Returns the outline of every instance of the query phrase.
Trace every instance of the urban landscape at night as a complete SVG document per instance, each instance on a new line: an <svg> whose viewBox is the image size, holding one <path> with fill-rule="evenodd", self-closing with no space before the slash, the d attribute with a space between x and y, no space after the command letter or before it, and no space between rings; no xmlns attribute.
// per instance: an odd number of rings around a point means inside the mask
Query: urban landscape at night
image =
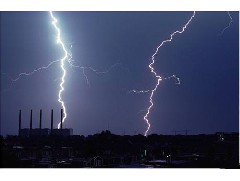
<svg viewBox="0 0 240 181"><path fill-rule="evenodd" d="M152 134L147 137L141 134L135 135L117 135L113 134L108 130L92 135L87 136L79 135L73 135L73 129L62 128L62 121L59 129L53 129L53 109L51 113L51 128L42 128L42 111L40 109L39 128L32 128L32 111L31 109L30 124L29 128L22 128L21 109L19 112L19 130L18 136L13 136L1 137L1 167L8 168L239 168L238 163L238 154L239 132L228 133L220 132L212 134L187 135L190 130L174 131L174 135L162 135Z"/></svg>
<svg viewBox="0 0 240 181"><path fill-rule="evenodd" d="M45 11L7 12L0 11L1 43L1 119L0 126L1 168L223 168L232 169L239 168L239 12L233 11L99 11Z"/></svg>

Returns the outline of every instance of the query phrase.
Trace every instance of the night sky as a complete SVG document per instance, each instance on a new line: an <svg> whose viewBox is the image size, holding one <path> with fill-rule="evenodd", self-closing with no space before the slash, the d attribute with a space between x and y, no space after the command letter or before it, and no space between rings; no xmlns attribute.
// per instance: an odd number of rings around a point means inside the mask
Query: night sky
<svg viewBox="0 0 240 181"><path fill-rule="evenodd" d="M66 63L67 73L64 86L63 99L66 105L68 116L63 127L73 128L75 134L86 135L93 134L108 129L115 134L143 134L147 126L143 119L144 115L149 104L149 94L129 94L128 91L135 89L140 90L153 89L156 84L156 80L148 67L152 55L159 44L164 40L169 39L171 33L182 28L191 16L193 12L56 12L55 15L58 19L64 41L69 49L72 44L72 55L76 65L88 67L90 66L99 71L105 71L114 64L119 63L106 74L97 74L86 68L85 72L90 82L89 86L80 68L72 68ZM219 36L220 32L231 22L227 12L196 12L195 17L189 25L184 33L176 35L173 41L161 48L156 58L155 69L162 76L166 77L175 74L182 80L180 85L175 84L174 80L165 80L161 82L153 98L154 106L149 116L151 127L149 134L174 134L174 130L191 130L190 134L239 131L239 106L238 102L239 98L239 12L230 12L234 23ZM59 62L46 69L29 76L23 76L11 86L11 81L9 77L16 78L20 72L30 72L39 67L46 66L49 62L60 59L63 55L62 49L56 42L56 32L52 26L49 12L1 12L1 134L18 134L18 111L22 108L22 127L29 128L30 109L33 109L33 127L37 128L39 124L39 109L43 109L43 127L50 128L50 111L54 108L54 122L55 128L59 122L61 105L58 101L58 95L60 80L62 73Z"/></svg>

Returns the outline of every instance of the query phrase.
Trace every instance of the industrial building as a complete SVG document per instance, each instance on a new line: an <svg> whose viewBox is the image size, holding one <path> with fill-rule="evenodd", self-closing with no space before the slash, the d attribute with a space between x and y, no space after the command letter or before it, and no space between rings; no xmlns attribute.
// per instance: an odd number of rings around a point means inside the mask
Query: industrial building
<svg viewBox="0 0 240 181"><path fill-rule="evenodd" d="M21 125L22 123L21 110L19 110L19 128L18 135L21 137L41 136L48 136L53 135L64 136L68 136L73 135L73 129L71 128L64 128L63 130L63 121L62 123L63 117L63 109L61 109L61 113L60 128L58 129L54 128L53 125L54 120L53 119L53 108L51 111L51 128L42 128L42 110L40 110L39 128L34 128L33 130L32 125L33 121L32 114L33 113L31 109L30 118L30 124L29 128L22 128Z"/></svg>

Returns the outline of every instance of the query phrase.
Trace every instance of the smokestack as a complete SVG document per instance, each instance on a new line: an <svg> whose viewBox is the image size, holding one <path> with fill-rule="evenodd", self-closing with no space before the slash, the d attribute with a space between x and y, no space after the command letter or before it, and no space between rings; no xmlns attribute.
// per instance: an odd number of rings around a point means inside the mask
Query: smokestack
<svg viewBox="0 0 240 181"><path fill-rule="evenodd" d="M39 131L40 137L42 134L42 109L40 109L40 116L39 129L40 133Z"/></svg>
<svg viewBox="0 0 240 181"><path fill-rule="evenodd" d="M41 131L42 127L42 109L40 109L40 117L39 128Z"/></svg>
<svg viewBox="0 0 240 181"><path fill-rule="evenodd" d="M63 109L61 109L61 121L60 125L61 133L62 135L62 126L63 122L62 124L63 118Z"/></svg>
<svg viewBox="0 0 240 181"><path fill-rule="evenodd" d="M32 131L32 111L31 109L30 120L30 130L29 134L31 137Z"/></svg>
<svg viewBox="0 0 240 181"><path fill-rule="evenodd" d="M51 135L53 132L53 108L51 111Z"/></svg>
<svg viewBox="0 0 240 181"><path fill-rule="evenodd" d="M19 110L19 130L18 135L20 135L21 127L21 110Z"/></svg>

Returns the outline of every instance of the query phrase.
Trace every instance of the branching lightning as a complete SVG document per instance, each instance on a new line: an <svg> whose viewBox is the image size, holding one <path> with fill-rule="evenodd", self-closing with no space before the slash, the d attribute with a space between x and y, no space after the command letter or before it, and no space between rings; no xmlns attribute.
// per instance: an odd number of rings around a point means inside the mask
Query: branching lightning
<svg viewBox="0 0 240 181"><path fill-rule="evenodd" d="M15 82L21 78L23 76L27 76L32 75L37 72L42 70L43 69L47 69L52 65L55 63L60 61L61 60L56 60L51 62L46 66L45 66L38 68L35 69L31 72L20 73L17 77L13 79L11 78L12 81Z"/></svg>
<svg viewBox="0 0 240 181"><path fill-rule="evenodd" d="M87 69L97 74L105 74L109 73L112 69L122 64L120 63L116 63L112 65L107 69L104 71L99 71L92 67L81 66L79 65L75 65L75 60L72 59L72 52L71 54L72 43L69 44L71 45L69 50L67 49L65 44L62 40L61 35L61 31L57 24L58 20L57 19L53 14L54 13L50 11L51 21L52 19L52 24L57 33L56 40L56 41L61 47L64 53L64 55L60 60L56 60L49 63L48 65L37 68L30 72L24 72L20 73L17 77L13 78L7 74L5 73L0 73L3 75L7 77L11 82L10 88L4 90L4 92L11 88L15 82L16 82L21 78L24 76L30 76L36 73L45 69L47 69L54 64L60 62L60 66L62 71L62 75L60 85L59 84L60 89L58 95L58 101L61 105L63 110L64 115L63 120L63 124L66 118L67 118L67 114L65 104L62 98L62 94L64 90L64 86L65 78L67 70L65 68L65 63L68 63L72 69L75 68L80 68L82 71L82 73L85 78L88 85L90 85L90 82L85 72L86 68ZM60 121L58 124L58 130L60 127Z"/></svg>
<svg viewBox="0 0 240 181"><path fill-rule="evenodd" d="M85 78L88 85L90 85L90 82L87 76L85 70L89 70L97 74L105 74L109 73L112 69L121 64L120 63L116 63L111 66L105 71L99 71L92 67L81 66L75 64L75 60L72 59L71 49L68 50L67 47L62 40L61 31L58 25L58 19L54 16L52 11L49 11L52 20L52 24L57 33L56 36L56 41L61 47L64 53L63 57L59 60L52 61L48 65L37 68L30 72L24 72L20 73L17 77L13 78L6 74L2 73L6 76L11 80L11 86L17 81L21 78L25 76L30 76L38 72L48 68L54 64L59 62L62 72L61 81L59 85L60 88L58 94L58 101L61 105L63 109L64 116L62 122L64 123L65 119L67 118L67 114L65 104L62 98L62 94L64 90L65 79L67 71L65 67L65 63L68 63L71 68L78 68L82 70L82 73ZM154 53L152 54L150 63L148 66L151 72L156 79L156 83L153 89L145 90L132 90L127 93L148 94L150 94L149 99L150 104L148 108L144 110L140 110L146 112L143 118L147 125L147 128L143 136L147 136L149 131L151 127L149 116L152 109L154 105L153 100L154 93L156 92L159 85L162 80L166 80L173 79L175 80L175 84L180 84L180 78L175 75L172 75L167 77L163 77L159 75L156 71L154 67L155 61L156 63L155 57L159 52L161 47L162 47L167 43L172 41L175 35L183 33L190 23L195 16L195 10L192 15L185 25L181 29L176 31L171 34L169 39L162 41L157 47ZM219 34L219 36L223 35L226 30L230 27L233 22L233 19L229 11L227 13L230 20L228 24ZM60 123L58 123L58 130L60 127ZM71 47L72 49L72 44Z"/></svg>
<svg viewBox="0 0 240 181"><path fill-rule="evenodd" d="M180 78L175 75L171 75L173 76L165 77L161 77L162 80L173 79L175 80L175 84L180 84ZM151 89L149 90L131 90L127 93L131 94L129 93L135 93L139 94L151 92L153 90Z"/></svg>
<svg viewBox="0 0 240 181"><path fill-rule="evenodd" d="M71 67L78 68L82 69L82 72L85 78L88 85L90 85L90 82L85 72L86 69L90 70L95 73L98 74L106 74L110 72L111 70L117 66L121 65L121 63L116 63L112 65L107 69L103 71L96 70L96 69L90 66L90 67L81 66L77 65L75 65L71 62L75 62L73 60L71 61L69 61L69 65L70 63Z"/></svg>
<svg viewBox="0 0 240 181"><path fill-rule="evenodd" d="M187 22L182 28L180 31L178 30L174 32L171 34L169 39L162 41L160 45L157 47L155 51L151 57L151 61L149 65L147 66L149 67L152 74L154 74L154 75L157 80L157 82L154 88L150 90L139 90L141 91L133 90L129 92L132 93L150 93L150 95L149 99L150 105L147 109L147 111L145 115L144 114L144 119L147 124L147 128L144 134L146 137L151 126L150 122L148 117L153 106L154 105L153 100L154 93L155 93L161 81L165 79L169 79L174 78L176 82L176 84L180 84L180 79L175 75L170 76L165 78L158 75L153 66L156 60L155 61L155 57L158 53L161 47L165 45L167 42L171 42L176 34L182 34L195 16L195 12L194 10L193 14Z"/></svg>
<svg viewBox="0 0 240 181"><path fill-rule="evenodd" d="M61 79L60 88L58 96L59 97L58 100L61 104L63 109L64 116L62 122L63 124L67 116L66 109L64 101L63 101L61 96L63 91L64 91L64 79L66 75L66 70L64 64L67 60L71 67L81 68L83 72L83 74L87 81L88 86L89 85L89 81L86 75L84 70L87 68L95 72L96 73L108 73L112 68L116 66L116 64L110 67L107 71L101 72L99 72L91 67L84 67L76 65L73 64L72 61L73 63L72 57L72 53L68 52L65 46L65 45L61 39L61 33L60 29L57 25L57 20L54 16L52 12L50 10L50 14L52 19L52 23L57 32L57 43L61 43L60 44L64 52L64 56L61 60L61 68L63 72L63 74ZM60 127L61 121L58 125L58 130Z"/></svg>
<svg viewBox="0 0 240 181"><path fill-rule="evenodd" d="M63 114L64 114L62 122L63 124L67 116L65 104L63 100L62 99L62 93L64 90L64 86L65 78L66 74L65 63L66 62L69 55L69 54L61 38L61 31L59 27L57 25L57 20L53 14L51 10L50 13L52 20L52 24L57 32L57 44L58 42L61 46L64 52L64 56L63 57L60 61L61 61L61 68L63 73L61 79L60 88L58 96L58 100L62 106L63 110ZM61 121L58 125L58 130L60 127Z"/></svg>
<svg viewBox="0 0 240 181"><path fill-rule="evenodd" d="M165 43L170 42L172 41L173 37L177 34L182 34L195 16L195 12L194 10L193 14L185 25L183 26L181 31L178 30L171 34L169 39L162 41L160 45L156 48L156 50L152 56L151 57L151 61L148 67L150 68L151 74L152 72L157 80L157 82L154 88L155 89L147 90L143 90L137 91L139 90L132 90L128 92L131 93L138 93L136 94L143 93L149 93L150 91L150 95L149 99L150 105L147 109L147 111L145 115L144 114L144 119L147 124L147 129L144 134L146 137L151 126L150 122L148 117L153 106L153 98L154 94L158 87L161 80L174 78L176 84L180 84L180 78L179 78L175 75L174 75L164 78L159 75L158 75L153 66L155 62L155 56L158 54L159 50ZM233 21L233 20L229 11L227 12L230 19L230 21L228 25L223 29L219 35L222 35L225 31L227 29L230 27Z"/></svg>
<svg viewBox="0 0 240 181"><path fill-rule="evenodd" d="M0 73L5 76L10 80L11 80L11 84L10 84L9 88L8 88L3 91L1 91L1 93L4 92L13 87L13 84L18 81L21 77L26 76L30 76L36 73L45 69L47 69L52 65L60 61L61 60L56 60L51 62L46 66L42 66L44 67L37 68L30 72L23 72L19 74L18 75L17 77L13 78L9 75L5 73Z"/></svg>
<svg viewBox="0 0 240 181"><path fill-rule="evenodd" d="M227 28L228 29L230 27L233 21L233 20L229 11L227 12L230 19L230 21L228 25L228 26L225 27L221 32L220 34L219 32L219 36L223 35L223 34Z"/></svg>

